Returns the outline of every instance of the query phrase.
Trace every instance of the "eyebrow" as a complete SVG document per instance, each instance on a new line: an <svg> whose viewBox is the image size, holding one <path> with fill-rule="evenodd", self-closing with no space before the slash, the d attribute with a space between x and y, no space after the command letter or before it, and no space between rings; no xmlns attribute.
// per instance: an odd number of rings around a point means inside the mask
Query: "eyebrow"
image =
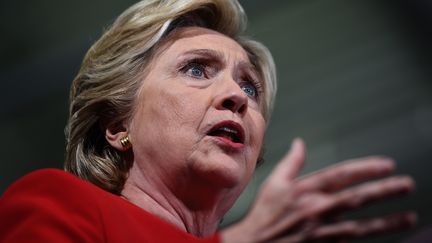
<svg viewBox="0 0 432 243"><path fill-rule="evenodd" d="M212 59L223 61L224 57L223 53L215 50L209 49L194 49L181 53L179 56L181 57L191 55L197 55ZM236 64L239 67L248 69L253 71L255 75L259 76L259 73L256 67L249 61L251 60L246 61L242 60Z"/></svg>
<svg viewBox="0 0 432 243"><path fill-rule="evenodd" d="M258 75L258 71L257 69L251 62L247 61L241 61L238 63L238 67L243 68L247 70L251 70L255 75L260 76Z"/></svg>
<svg viewBox="0 0 432 243"><path fill-rule="evenodd" d="M182 56L193 55L197 55L206 57L210 57L211 59L224 60L224 56L221 52L209 49L195 49L191 50L181 53L180 57Z"/></svg>

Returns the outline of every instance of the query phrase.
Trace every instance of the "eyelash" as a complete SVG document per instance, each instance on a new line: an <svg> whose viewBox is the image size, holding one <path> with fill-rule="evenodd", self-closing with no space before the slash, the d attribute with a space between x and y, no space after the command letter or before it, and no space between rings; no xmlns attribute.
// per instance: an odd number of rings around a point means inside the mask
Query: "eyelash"
<svg viewBox="0 0 432 243"><path fill-rule="evenodd" d="M256 93L254 97L257 101L260 98L262 93L263 93L263 89L262 84L261 82L255 79L248 76L247 77L242 79L245 80L240 83L241 88L244 84L244 83L249 84L251 84L255 89Z"/></svg>
<svg viewBox="0 0 432 243"><path fill-rule="evenodd" d="M208 79L209 78L208 61L200 59L192 59L192 60L185 61L187 62L181 64L180 67L179 71L193 78L197 79L204 78ZM245 75L247 76L242 77L242 81L239 84L242 89L243 89L243 85L247 84L251 84L255 89L256 92L253 98L257 100L260 98L263 91L262 83L254 78L250 77L250 75ZM203 77L199 77L195 76L190 73L192 68L199 68L199 69L202 73Z"/></svg>
<svg viewBox="0 0 432 243"><path fill-rule="evenodd" d="M208 74L206 68L207 64L204 63L196 60L192 60L183 65L181 65L180 71L185 74L192 77L193 78L200 78L189 73L188 72L193 68L199 68L199 69L204 77L204 78L208 78Z"/></svg>

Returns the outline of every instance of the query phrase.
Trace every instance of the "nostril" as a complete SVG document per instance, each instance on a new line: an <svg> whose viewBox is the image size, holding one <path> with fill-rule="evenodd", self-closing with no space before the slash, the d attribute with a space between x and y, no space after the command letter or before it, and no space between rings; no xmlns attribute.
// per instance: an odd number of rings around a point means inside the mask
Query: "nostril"
<svg viewBox="0 0 432 243"><path fill-rule="evenodd" d="M222 102L222 107L225 109L230 110L235 113L239 113L242 114L246 111L247 107L247 105L234 101L236 100L231 99L227 99Z"/></svg>
<svg viewBox="0 0 432 243"><path fill-rule="evenodd" d="M233 110L235 106L236 105L234 101L230 99L225 99L227 100L224 100L222 105L225 109L229 109L229 110L233 111Z"/></svg>
<svg viewBox="0 0 432 243"><path fill-rule="evenodd" d="M238 112L241 114L243 114L245 111L247 107L246 105L242 105L239 109Z"/></svg>

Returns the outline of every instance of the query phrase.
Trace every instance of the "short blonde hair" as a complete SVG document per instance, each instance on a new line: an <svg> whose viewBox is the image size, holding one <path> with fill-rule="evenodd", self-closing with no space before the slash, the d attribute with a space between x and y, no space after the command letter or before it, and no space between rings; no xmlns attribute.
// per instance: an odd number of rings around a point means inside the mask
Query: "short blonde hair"
<svg viewBox="0 0 432 243"><path fill-rule="evenodd" d="M263 115L268 121L273 106L276 90L276 75L274 63L270 52L261 44L242 36L246 27L246 15L238 2L231 0L145 0L137 3L122 13L112 25L94 45L90 48L85 57L79 72L73 81L70 93L70 110L66 133L67 142L65 170L93 183L105 190L118 194L122 189L131 165L125 154L111 147L105 139L105 128L109 125L121 124L131 119L134 109L135 98L141 84L142 76L151 61L154 52L169 32L176 28L188 26L197 26L211 29L221 33L237 41L247 52L253 65L255 65L263 80L265 101Z"/></svg>

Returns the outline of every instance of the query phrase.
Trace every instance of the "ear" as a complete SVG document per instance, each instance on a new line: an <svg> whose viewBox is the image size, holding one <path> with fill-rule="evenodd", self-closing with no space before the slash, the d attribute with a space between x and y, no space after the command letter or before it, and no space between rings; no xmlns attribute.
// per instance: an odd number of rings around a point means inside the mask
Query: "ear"
<svg viewBox="0 0 432 243"><path fill-rule="evenodd" d="M128 129L123 125L117 125L111 124L105 128L105 137L107 141L111 146L120 151L127 151L129 148L124 147L121 143L120 140L128 136Z"/></svg>

